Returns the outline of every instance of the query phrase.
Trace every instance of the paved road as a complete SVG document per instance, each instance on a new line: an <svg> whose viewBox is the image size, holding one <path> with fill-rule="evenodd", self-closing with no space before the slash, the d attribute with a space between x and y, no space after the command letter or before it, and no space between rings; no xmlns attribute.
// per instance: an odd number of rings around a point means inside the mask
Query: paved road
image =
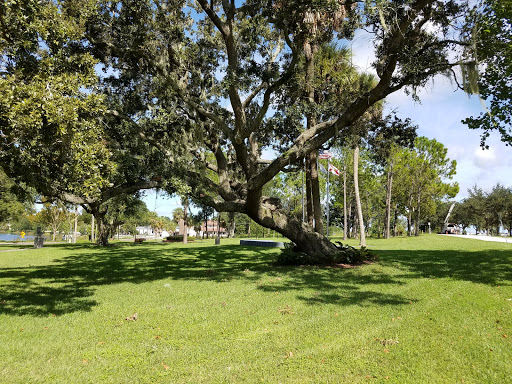
<svg viewBox="0 0 512 384"><path fill-rule="evenodd" d="M494 236L480 235L454 235L440 234L443 236L452 236L479 240L486 241L503 242L512 243L512 238L503 236L498 237Z"/></svg>

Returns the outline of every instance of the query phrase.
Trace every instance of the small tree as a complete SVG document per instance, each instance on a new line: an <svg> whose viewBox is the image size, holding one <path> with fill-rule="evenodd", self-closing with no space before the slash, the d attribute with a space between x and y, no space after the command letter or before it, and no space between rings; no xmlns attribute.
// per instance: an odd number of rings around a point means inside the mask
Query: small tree
<svg viewBox="0 0 512 384"><path fill-rule="evenodd" d="M67 211L65 205L59 201L53 203L47 202L45 203L43 208L38 214L40 222L41 222L50 227L52 232L52 241L55 241L59 229L66 220L67 214L66 216Z"/></svg>

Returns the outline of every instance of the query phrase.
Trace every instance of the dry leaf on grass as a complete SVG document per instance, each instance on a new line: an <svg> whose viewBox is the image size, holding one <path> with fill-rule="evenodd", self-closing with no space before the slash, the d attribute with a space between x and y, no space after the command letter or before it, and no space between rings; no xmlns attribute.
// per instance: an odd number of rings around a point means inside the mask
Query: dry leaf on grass
<svg viewBox="0 0 512 384"><path fill-rule="evenodd" d="M399 341L394 339L384 339L376 338L375 340L380 342L381 344L385 346L390 345L394 345L399 343Z"/></svg>

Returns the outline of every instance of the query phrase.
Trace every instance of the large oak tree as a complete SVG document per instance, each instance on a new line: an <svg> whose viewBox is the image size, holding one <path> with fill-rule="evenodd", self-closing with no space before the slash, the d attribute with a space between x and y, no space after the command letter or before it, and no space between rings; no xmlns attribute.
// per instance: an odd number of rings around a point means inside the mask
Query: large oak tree
<svg viewBox="0 0 512 384"><path fill-rule="evenodd" d="M261 225L276 230L295 242L299 248L319 262L332 260L339 251L322 235L314 231L312 227L284 213L277 199L263 195L263 187L283 170L301 164L303 159L337 135L345 135L353 124L374 104L388 95L405 87L412 90L423 85L436 74L446 71L458 64L461 57L447 52L461 52L465 43L458 41L451 26L458 22L466 8L453 1L391 1L384 3L340 3L336 1L297 1L284 7L281 1L254 1L246 2L197 0L192 10L182 1L163 2L149 1L105 1L96 21L90 25L89 38L97 56L113 72L109 87L125 100L117 111L119 117L134 124L167 155L195 196L219 211L244 212ZM375 64L379 78L371 89L350 95L350 101L332 111L328 120L312 119L298 135L282 138L266 124L272 115L276 98L289 79L301 69L299 64L313 32L301 23L307 18L329 12L333 15L342 8L347 31L356 26L365 27L373 32L377 60ZM286 148L271 161L262 159L262 151L271 139L286 142ZM333 28L328 29L328 41L334 38ZM136 108L126 108L130 103ZM316 108L310 101L309 108Z"/></svg>
<svg viewBox="0 0 512 384"><path fill-rule="evenodd" d="M455 26L462 21L466 8L461 2L421 0L416 1L354 2L297 0L293 2L253 0L242 2L231 0L198 0L189 4L182 0L100 0L88 3L84 40L76 40L79 47L99 60L104 70L100 92L107 107L103 114L109 116L107 125L114 131L121 126L119 135L109 134L110 140L122 142L136 135L141 145L151 144L166 158L166 169L186 183L192 197L220 211L245 213L258 223L288 237L315 262L332 262L341 252L312 227L282 210L279 200L263 193L265 185L282 171L301 165L304 159L334 138L349 134L354 123L370 108L388 95L403 88L413 92L437 74L446 72L461 62L467 43L458 39ZM346 102L323 114L316 110L320 106L309 99L305 106L308 124L295 134L283 135L270 124L280 93L291 78L304 69L300 63L311 54L312 43L331 41L337 37L350 38L356 27L372 31L376 57L375 67L379 77L370 89L347 90ZM270 161L262 158L262 152L274 140L282 142L284 148ZM67 1L47 2L65 8L72 3ZM318 81L310 78L305 84L309 87ZM81 12L75 6L74 11L79 18Z"/></svg>

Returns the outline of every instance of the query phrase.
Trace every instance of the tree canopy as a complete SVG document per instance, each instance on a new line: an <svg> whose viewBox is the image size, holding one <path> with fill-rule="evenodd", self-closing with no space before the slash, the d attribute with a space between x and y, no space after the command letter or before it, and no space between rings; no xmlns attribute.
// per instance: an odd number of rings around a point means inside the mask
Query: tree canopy
<svg viewBox="0 0 512 384"><path fill-rule="evenodd" d="M83 6L67 1L33 1L21 13L28 13L38 23L25 34L17 6L10 3L2 8L2 20L12 20L13 34L3 27L2 57L6 62L2 78L0 114L2 121L2 165L13 173L25 147L32 165L42 167L33 183L74 192L83 198L94 192L86 187L105 186L97 203L113 196L116 188L141 178L145 182L178 179L192 198L220 211L245 213L260 225L277 231L289 238L315 262L331 262L342 253L311 226L283 210L279 199L265 195L264 187L281 172L297 169L308 156L327 144L351 134L364 114L390 94L404 88L413 93L437 74L445 73L467 59L467 41L456 33L467 10L466 4L453 1L412 0L351 2L316 0L285 2L281 0L222 1L90 0ZM335 83L359 81L354 68L341 56L320 54L319 46L336 40L351 39L355 30L364 28L372 33L376 57L374 66L379 77L363 86L345 87L341 93ZM291 82L302 78L306 101L298 112L308 120L288 119L292 110L287 110L284 119L298 124L292 135L289 126L272 123L284 101L293 99ZM264 159L262 153L273 142L280 142L280 149L273 160ZM327 66L337 67L338 77L310 75ZM155 166L139 167L138 154L153 159ZM80 176L91 169L96 169L86 181ZM96 159L92 165L80 163L81 159ZM38 153L37 148L47 142L52 145ZM104 72L97 78L94 64ZM34 133L29 132L31 126L40 127Z"/></svg>
<svg viewBox="0 0 512 384"><path fill-rule="evenodd" d="M474 45L477 61L471 65L480 71L479 79L469 79L470 93L478 93L485 102L486 111L477 116L471 117L463 121L472 129L483 129L482 140L482 146L486 146L486 140L489 136L491 131L498 131L506 145L512 145L512 19L512 0L484 0L473 13L469 23L473 33ZM471 68L467 67L463 68L467 77L471 77Z"/></svg>

